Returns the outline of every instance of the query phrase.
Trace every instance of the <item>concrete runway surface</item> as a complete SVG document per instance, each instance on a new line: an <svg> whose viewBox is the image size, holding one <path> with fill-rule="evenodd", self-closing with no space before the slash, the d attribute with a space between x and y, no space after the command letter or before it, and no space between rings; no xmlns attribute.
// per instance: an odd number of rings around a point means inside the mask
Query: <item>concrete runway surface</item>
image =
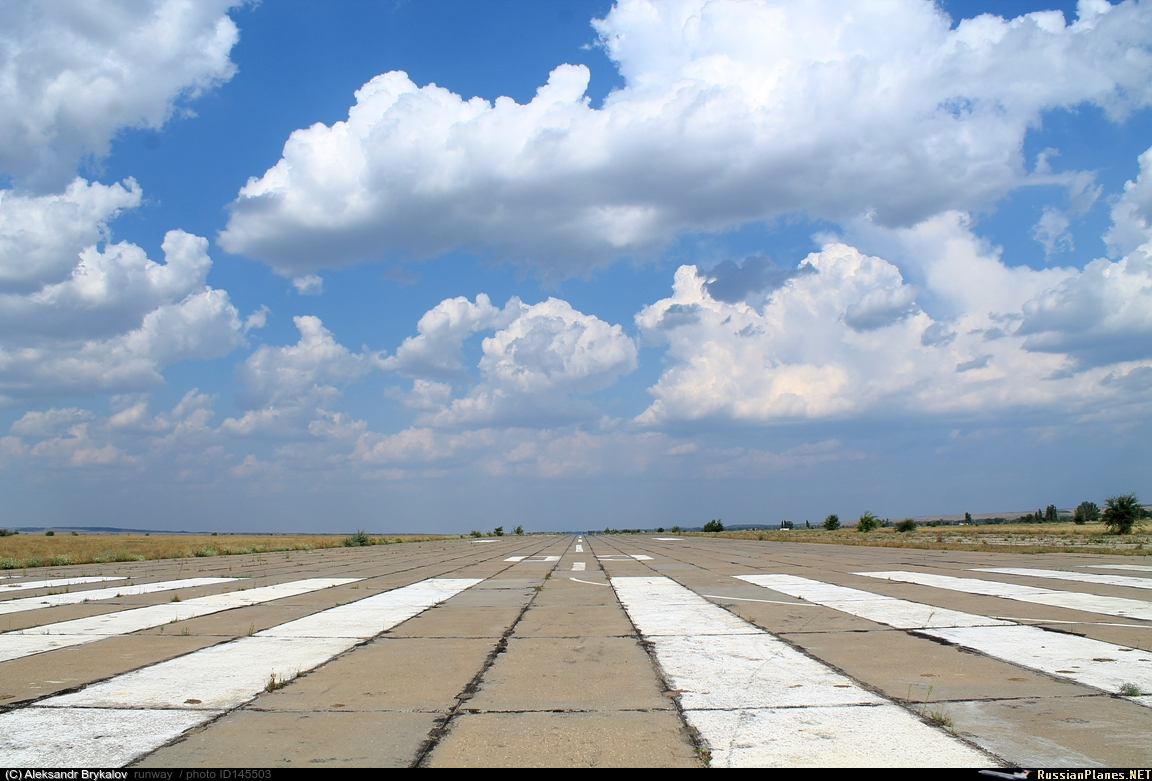
<svg viewBox="0 0 1152 781"><path fill-rule="evenodd" d="M1019 555L634 535L536 535L183 560L75 566L0 580L0 766L319 766L882 766L1043 767L1150 766L1152 750L1152 569L1139 559L1071 554Z"/></svg>

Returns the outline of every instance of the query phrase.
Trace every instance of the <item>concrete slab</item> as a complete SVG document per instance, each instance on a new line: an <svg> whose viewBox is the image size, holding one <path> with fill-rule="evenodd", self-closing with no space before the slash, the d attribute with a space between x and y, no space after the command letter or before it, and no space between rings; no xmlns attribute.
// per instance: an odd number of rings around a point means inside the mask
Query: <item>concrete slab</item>
<svg viewBox="0 0 1152 781"><path fill-rule="evenodd" d="M516 637L544 637L565 638L582 637L594 634L600 636L630 637L634 635L634 629L619 606L611 604L571 605L539 604L543 600L537 600L525 614L516 628Z"/></svg>
<svg viewBox="0 0 1152 781"><path fill-rule="evenodd" d="M364 767L393 768L410 766L437 717L434 713L336 712L290 712L258 713L241 709L200 730L195 731L173 745L161 748L133 765L137 767L220 767L224 765L243 767Z"/></svg>
<svg viewBox="0 0 1152 781"><path fill-rule="evenodd" d="M698 767L702 765L677 714L668 710L649 713L499 713L463 714L453 724L450 733L431 754L427 764L432 767Z"/></svg>
<svg viewBox="0 0 1152 781"><path fill-rule="evenodd" d="M480 691L466 704L469 711L589 711L674 710L674 705L662 691L648 656L636 639L615 637L557 638L526 638L514 637L485 676Z"/></svg>
<svg viewBox="0 0 1152 781"><path fill-rule="evenodd" d="M503 607L468 607L442 605L431 609L420 615L407 621L391 630L389 634L394 637L451 638L471 637L480 638L498 638L502 636L522 612L522 603Z"/></svg>

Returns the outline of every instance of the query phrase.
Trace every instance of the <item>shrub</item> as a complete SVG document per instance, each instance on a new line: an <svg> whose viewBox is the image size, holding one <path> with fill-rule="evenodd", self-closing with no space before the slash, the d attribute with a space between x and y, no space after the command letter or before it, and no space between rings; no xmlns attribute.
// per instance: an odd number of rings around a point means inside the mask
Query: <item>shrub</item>
<svg viewBox="0 0 1152 781"><path fill-rule="evenodd" d="M858 532L866 533L875 530L879 525L879 519L874 516L870 511L866 511L858 520L856 527Z"/></svg>
<svg viewBox="0 0 1152 781"><path fill-rule="evenodd" d="M11 530L4 528L0 528L0 537L13 536L19 533L15 530Z"/></svg>
<svg viewBox="0 0 1152 781"><path fill-rule="evenodd" d="M1100 511L1098 507L1095 503L1088 501L1084 501L1078 505L1074 511L1073 518L1074 523L1078 525L1083 525L1090 522L1097 522L1100 518Z"/></svg>
<svg viewBox="0 0 1152 781"><path fill-rule="evenodd" d="M54 536L55 532L53 530L49 530L45 532L45 536Z"/></svg>
<svg viewBox="0 0 1152 781"><path fill-rule="evenodd" d="M1106 498L1106 507L1102 514L1103 521L1112 534L1129 534L1141 519L1144 514L1135 493L1110 497Z"/></svg>
<svg viewBox="0 0 1152 781"><path fill-rule="evenodd" d="M678 525L674 525L671 529L671 533L680 533L681 529Z"/></svg>
<svg viewBox="0 0 1152 781"><path fill-rule="evenodd" d="M823 522L823 529L831 531L841 529L841 524L837 514L829 514Z"/></svg>
<svg viewBox="0 0 1152 781"><path fill-rule="evenodd" d="M504 536L504 530L503 526L497 526L493 531L493 536L500 537Z"/></svg>
<svg viewBox="0 0 1152 781"><path fill-rule="evenodd" d="M209 546L203 546L192 551L194 557L211 557L218 556L219 552L216 548Z"/></svg>
<svg viewBox="0 0 1152 781"><path fill-rule="evenodd" d="M724 527L720 520L721 519L712 519L703 526L703 532L720 532L724 531Z"/></svg>
<svg viewBox="0 0 1152 781"><path fill-rule="evenodd" d="M481 532L477 530L473 530L470 532L470 536L474 538L479 538L483 536L482 532Z"/></svg>
<svg viewBox="0 0 1152 781"><path fill-rule="evenodd" d="M917 526L916 522L911 518L907 518L895 524L895 531L903 533L916 531Z"/></svg>
<svg viewBox="0 0 1152 781"><path fill-rule="evenodd" d="M369 535L364 530L360 529L354 533L345 538L341 544L345 547L350 547L371 546L373 542Z"/></svg>
<svg viewBox="0 0 1152 781"><path fill-rule="evenodd" d="M1142 696L1143 692L1138 685L1131 683L1125 683L1120 687L1119 692L1122 696L1133 697Z"/></svg>
<svg viewBox="0 0 1152 781"><path fill-rule="evenodd" d="M517 525L513 531L515 535L522 535L524 534L524 530L522 525Z"/></svg>

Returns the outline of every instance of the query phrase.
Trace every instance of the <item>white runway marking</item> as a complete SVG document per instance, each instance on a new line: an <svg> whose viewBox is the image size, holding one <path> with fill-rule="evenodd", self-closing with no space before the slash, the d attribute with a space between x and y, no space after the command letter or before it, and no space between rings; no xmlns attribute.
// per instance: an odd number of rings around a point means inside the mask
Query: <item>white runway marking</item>
<svg viewBox="0 0 1152 781"><path fill-rule="evenodd" d="M935 637L1007 662L1078 682L1116 695L1125 683L1135 684L1143 691L1152 690L1152 653L1095 640L1012 623L1004 620L955 611L785 574L755 574L737 577L741 580L885 625ZM1141 704L1152 706L1150 698L1131 698Z"/></svg>
<svg viewBox="0 0 1152 781"><path fill-rule="evenodd" d="M473 540L473 544L484 543L488 543L495 542L498 540L492 539L481 539L477 540Z"/></svg>
<svg viewBox="0 0 1152 781"><path fill-rule="evenodd" d="M506 562L521 563L547 563L559 561L560 557L558 556L535 556L531 557L521 556L516 556L505 559Z"/></svg>
<svg viewBox="0 0 1152 781"><path fill-rule="evenodd" d="M1050 606L1144 620L1152 620L1152 602L1119 597L1101 596L1085 593L1064 591L992 581L904 571L886 572L860 572L854 574L900 582L905 582L971 594L985 595Z"/></svg>
<svg viewBox="0 0 1152 781"><path fill-rule="evenodd" d="M572 567L572 571L585 571L586 567L586 562L581 561L579 562L574 562Z"/></svg>
<svg viewBox="0 0 1152 781"><path fill-rule="evenodd" d="M1088 583L1146 589L1152 589L1152 579L1119 575L1073 572L1066 571L1024 568L980 568L971 570L977 572L985 572Z"/></svg>
<svg viewBox="0 0 1152 781"><path fill-rule="evenodd" d="M264 603L339 585L356 582L359 578L322 579L316 578L190 599L179 603L168 603L126 610L39 626L7 633L0 634L0 662L7 661L65 647L89 643L108 637L127 634L240 607Z"/></svg>
<svg viewBox="0 0 1152 781"><path fill-rule="evenodd" d="M625 561L631 559L641 561L652 560L651 556L640 554L608 554L597 556L598 559L610 561Z"/></svg>
<svg viewBox="0 0 1152 781"><path fill-rule="evenodd" d="M0 602L0 614L5 614L39 609L48 607L109 599L121 596L130 596L223 583L235 583L237 578L204 577L135 585L125 585L107 588L23 598Z"/></svg>
<svg viewBox="0 0 1152 781"><path fill-rule="evenodd" d="M650 641L671 687L679 691L685 717L711 747L713 767L770 766L923 766L926 757L939 766L987 766L990 757L927 725L907 711L857 686L854 682L665 577L617 577L609 581L638 630Z"/></svg>
<svg viewBox="0 0 1152 781"><path fill-rule="evenodd" d="M288 680L478 583L481 579L431 579L310 615L247 637L201 650L101 682L74 693L47 698L29 707L0 714L0 765L22 767L123 766L197 726L259 695L274 675L277 681Z"/></svg>
<svg viewBox="0 0 1152 781"><path fill-rule="evenodd" d="M124 576L112 577L80 577L61 579L32 581L0 585L0 594L5 594L11 591L44 588L57 588L90 583L124 580L128 579Z"/></svg>
<svg viewBox="0 0 1152 781"><path fill-rule="evenodd" d="M660 541L683 541L683 538L659 537L655 538L655 540Z"/></svg>
<svg viewBox="0 0 1152 781"><path fill-rule="evenodd" d="M1110 569L1134 571L1152 572L1152 566L1143 565L1121 564L1104 564L1100 565L1082 565L1086 567L1101 569Z"/></svg>
<svg viewBox="0 0 1152 781"><path fill-rule="evenodd" d="M514 556L505 559L504 562L510 562L517 563L522 561L528 557L524 556Z"/></svg>
<svg viewBox="0 0 1152 781"><path fill-rule="evenodd" d="M569 580L576 582L591 585L603 586L607 586L610 584L604 583L599 583L582 580L574 577L570 577Z"/></svg>
<svg viewBox="0 0 1152 781"><path fill-rule="evenodd" d="M580 553L580 552L584 552L583 547L582 545L578 544L575 547L575 552Z"/></svg>

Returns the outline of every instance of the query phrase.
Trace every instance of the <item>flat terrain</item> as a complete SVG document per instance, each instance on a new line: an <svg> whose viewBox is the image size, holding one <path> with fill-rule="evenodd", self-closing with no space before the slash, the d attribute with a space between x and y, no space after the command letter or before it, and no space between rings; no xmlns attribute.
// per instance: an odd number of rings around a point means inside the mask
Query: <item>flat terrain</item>
<svg viewBox="0 0 1152 781"><path fill-rule="evenodd" d="M0 759L5 766L689 766L1150 766L1152 754L1152 570L1145 557L865 547L658 535L554 535L81 565L12 572L0 582Z"/></svg>

